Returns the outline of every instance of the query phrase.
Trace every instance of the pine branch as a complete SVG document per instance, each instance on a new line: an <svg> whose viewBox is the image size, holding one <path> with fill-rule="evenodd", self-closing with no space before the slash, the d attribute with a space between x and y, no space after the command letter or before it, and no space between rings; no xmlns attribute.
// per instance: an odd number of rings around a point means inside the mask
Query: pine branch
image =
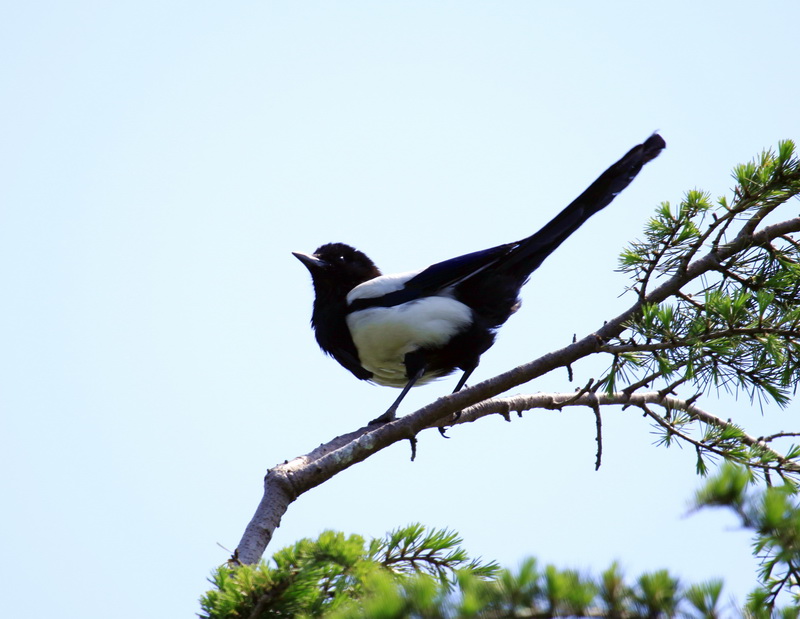
<svg viewBox="0 0 800 619"><path fill-rule="evenodd" d="M746 336L750 338L757 338L764 335L773 335L793 339L800 339L800 325L792 325L792 328L778 328L765 326L749 327L734 327L707 332L690 338L679 338L649 343L635 344L607 344L600 347L600 351L615 354L619 354L631 352L652 352L683 348L698 343L708 342L725 338L740 336Z"/></svg>

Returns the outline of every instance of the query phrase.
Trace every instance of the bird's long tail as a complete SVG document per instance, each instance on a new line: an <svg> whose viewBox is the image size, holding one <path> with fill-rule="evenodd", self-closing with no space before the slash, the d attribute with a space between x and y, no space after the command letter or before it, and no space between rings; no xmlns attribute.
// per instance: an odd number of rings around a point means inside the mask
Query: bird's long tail
<svg viewBox="0 0 800 619"><path fill-rule="evenodd" d="M634 147L602 174L579 196L539 231L530 237L520 242L503 260L503 268L527 277L565 240L593 215L604 208L623 190L630 184L645 164L657 157L667 144L660 135L654 134L644 142Z"/></svg>

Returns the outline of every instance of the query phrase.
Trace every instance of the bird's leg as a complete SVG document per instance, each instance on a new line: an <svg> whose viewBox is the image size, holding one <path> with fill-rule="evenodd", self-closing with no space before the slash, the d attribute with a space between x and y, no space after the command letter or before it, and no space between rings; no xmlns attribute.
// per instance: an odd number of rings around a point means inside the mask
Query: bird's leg
<svg viewBox="0 0 800 619"><path fill-rule="evenodd" d="M466 369L465 369L464 373L458 382L453 392L454 393L458 392L465 386L466 382L477 367L477 365L475 365Z"/></svg>
<svg viewBox="0 0 800 619"><path fill-rule="evenodd" d="M454 393L458 392L465 386L466 382L471 375L477 367L477 364L464 370L463 374L459 380L453 392ZM461 414L461 410L454 412L453 419L454 424L460 418ZM441 426L438 428L440 433L443 437L448 438L445 433L445 428Z"/></svg>
<svg viewBox="0 0 800 619"><path fill-rule="evenodd" d="M410 378L398 397L385 413L373 420L369 422L369 425L375 425L389 422L395 419L397 408L408 392L414 385L424 374L426 369L426 364L422 363Z"/></svg>

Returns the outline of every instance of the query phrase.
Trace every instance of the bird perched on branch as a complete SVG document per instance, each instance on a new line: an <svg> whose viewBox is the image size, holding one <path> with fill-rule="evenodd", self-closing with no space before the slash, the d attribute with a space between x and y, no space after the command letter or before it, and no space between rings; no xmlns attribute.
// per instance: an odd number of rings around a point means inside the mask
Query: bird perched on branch
<svg viewBox="0 0 800 619"><path fill-rule="evenodd" d="M413 272L384 275L365 254L344 243L323 244L313 254L293 253L310 271L315 292L311 323L319 346L359 379L403 390L385 413L369 423L382 423L394 420L398 406L411 387L448 375L458 369L463 371L454 391L460 390L479 363L481 355L493 345L496 331L519 307L519 291L545 259L589 218L609 204L636 176L646 163L657 157L666 144L657 133L636 146L609 168L578 197L539 231L525 239L453 258Z"/></svg>

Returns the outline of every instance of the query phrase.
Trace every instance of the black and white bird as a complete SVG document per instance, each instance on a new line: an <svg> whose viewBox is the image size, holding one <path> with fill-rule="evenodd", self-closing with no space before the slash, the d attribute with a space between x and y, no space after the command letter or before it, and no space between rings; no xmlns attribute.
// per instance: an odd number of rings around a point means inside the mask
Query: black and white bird
<svg viewBox="0 0 800 619"><path fill-rule="evenodd" d="M493 345L496 332L520 306L519 291L545 259L589 218L609 204L636 176L646 163L657 157L666 144L657 133L636 146L609 168L576 199L539 231L525 239L457 257L412 272L384 275L365 254L344 243L323 244L313 254L293 253L310 271L315 292L311 323L319 346L359 379L402 389L399 396L385 413L370 423L382 423L394 420L398 406L410 388L450 374L458 369L464 371L454 391L460 390L479 363L481 355Z"/></svg>

